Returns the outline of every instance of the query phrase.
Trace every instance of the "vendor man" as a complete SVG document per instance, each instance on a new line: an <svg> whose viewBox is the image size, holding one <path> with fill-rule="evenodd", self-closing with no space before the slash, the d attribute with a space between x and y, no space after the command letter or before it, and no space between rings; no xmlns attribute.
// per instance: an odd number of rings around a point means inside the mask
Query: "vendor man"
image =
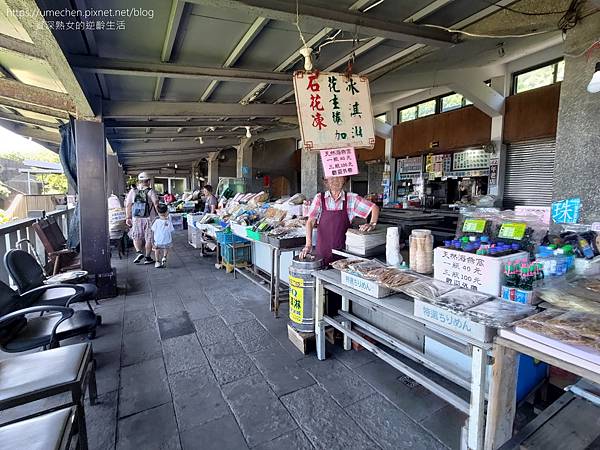
<svg viewBox="0 0 600 450"><path fill-rule="evenodd" d="M354 193L344 191L344 187L349 177L327 177L325 181L328 189L325 193L318 193L312 202L306 227L306 245L299 256L304 257L312 251L312 238L314 225L318 222L316 255L323 260L323 264L327 265L336 259L332 253L333 249L340 250L345 247L346 232L350 227L354 218L359 217L365 219L371 214L370 222L359 227L363 231L370 231L375 229L379 216L379 210L378 206Z"/></svg>
<svg viewBox="0 0 600 450"><path fill-rule="evenodd" d="M154 261L151 256L153 244L153 235L151 227L157 215L159 200L156 191L150 187L150 178L146 172L141 172L138 176L138 182L137 186L132 188L128 194L125 201L126 213L126 225L132 228L129 233L130 237L133 241L137 254L133 262L135 263L152 264Z"/></svg>

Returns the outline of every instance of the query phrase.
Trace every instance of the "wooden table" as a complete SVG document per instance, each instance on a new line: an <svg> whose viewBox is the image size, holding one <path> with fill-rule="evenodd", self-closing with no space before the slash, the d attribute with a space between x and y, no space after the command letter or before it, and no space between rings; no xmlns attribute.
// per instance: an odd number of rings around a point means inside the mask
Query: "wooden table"
<svg viewBox="0 0 600 450"><path fill-rule="evenodd" d="M600 383L600 365L588 361L567 352L561 351L527 337L518 334L510 330L500 330L494 342L493 353L501 363L495 366L491 381L488 408L488 420L485 441L485 449L495 450L511 439L516 405L516 387L515 383L517 367L516 360L519 353L525 354L554 366L575 374L596 383Z"/></svg>
<svg viewBox="0 0 600 450"><path fill-rule="evenodd" d="M484 448L486 383L486 375L488 368L493 362L488 355L492 348L492 342L487 343L436 325L431 322L414 315L414 300L401 294L380 298L374 298L342 284L339 270L323 270L313 273L316 280L315 307L315 329L317 341L317 355L319 360L325 360L325 326L329 325L340 331L344 336L344 350L350 350L352 339L395 368L413 379L430 391L446 401L469 417L466 425L467 433L463 448L479 450ZM471 357L472 362L470 379L465 379L443 366L440 362L350 313L350 303L355 303L396 320L399 327L409 327L422 333ZM325 291L334 292L342 296L342 310L338 312L341 320L325 315ZM399 353L408 359L401 360L364 338L363 334L370 337ZM516 383L516 372L503 371L503 377L515 376L515 380L503 381L505 383ZM492 369L497 372L497 359ZM361 334L356 333L355 328L360 330ZM431 376L432 370L437 376Z"/></svg>

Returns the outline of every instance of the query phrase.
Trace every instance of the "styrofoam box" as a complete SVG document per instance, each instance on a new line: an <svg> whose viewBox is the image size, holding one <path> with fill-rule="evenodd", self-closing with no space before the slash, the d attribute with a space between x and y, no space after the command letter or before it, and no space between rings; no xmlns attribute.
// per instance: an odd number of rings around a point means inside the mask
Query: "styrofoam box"
<svg viewBox="0 0 600 450"><path fill-rule="evenodd" d="M341 278L342 284L373 297L380 298L388 296L392 294L392 290L381 286L375 282L346 272L341 272Z"/></svg>
<svg viewBox="0 0 600 450"><path fill-rule="evenodd" d="M501 257L493 257L469 253L461 251L439 247L434 250L434 278L441 281L466 289L474 290L496 296L501 296L501 287L504 283L504 267L507 262L526 259L528 255L525 251Z"/></svg>
<svg viewBox="0 0 600 450"><path fill-rule="evenodd" d="M491 342L496 333L496 329L484 325L473 321L466 316L440 307L421 300L414 299L414 314L415 316L426 320L440 327L445 328L472 338L482 342Z"/></svg>

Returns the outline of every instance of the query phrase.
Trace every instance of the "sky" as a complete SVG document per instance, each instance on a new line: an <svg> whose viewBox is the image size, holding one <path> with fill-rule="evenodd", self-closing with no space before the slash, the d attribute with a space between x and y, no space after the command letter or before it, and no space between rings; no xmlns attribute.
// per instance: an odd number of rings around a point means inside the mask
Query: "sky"
<svg viewBox="0 0 600 450"><path fill-rule="evenodd" d="M21 136L7 129L0 126L0 154L5 153L17 152L34 153L46 150L49 152L51 151L33 141L31 141L27 138Z"/></svg>

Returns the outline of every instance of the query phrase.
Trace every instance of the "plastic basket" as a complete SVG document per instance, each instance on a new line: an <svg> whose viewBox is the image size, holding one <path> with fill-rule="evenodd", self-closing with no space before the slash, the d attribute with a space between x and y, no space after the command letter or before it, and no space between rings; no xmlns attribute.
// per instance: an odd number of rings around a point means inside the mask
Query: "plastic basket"
<svg viewBox="0 0 600 450"><path fill-rule="evenodd" d="M238 243L242 243L247 242L247 240L232 233L230 228L228 228L223 231L216 231L217 242L220 244Z"/></svg>
<svg viewBox="0 0 600 450"><path fill-rule="evenodd" d="M234 252L235 250L235 258L236 266L240 266L249 264L250 258L250 248L246 246L247 247L234 248L228 245L221 245L221 255L224 262L228 264L233 264L233 260Z"/></svg>
<svg viewBox="0 0 600 450"><path fill-rule="evenodd" d="M247 237L250 239L257 241L261 241L262 239L262 233L255 231L250 228L248 229L247 230Z"/></svg>

